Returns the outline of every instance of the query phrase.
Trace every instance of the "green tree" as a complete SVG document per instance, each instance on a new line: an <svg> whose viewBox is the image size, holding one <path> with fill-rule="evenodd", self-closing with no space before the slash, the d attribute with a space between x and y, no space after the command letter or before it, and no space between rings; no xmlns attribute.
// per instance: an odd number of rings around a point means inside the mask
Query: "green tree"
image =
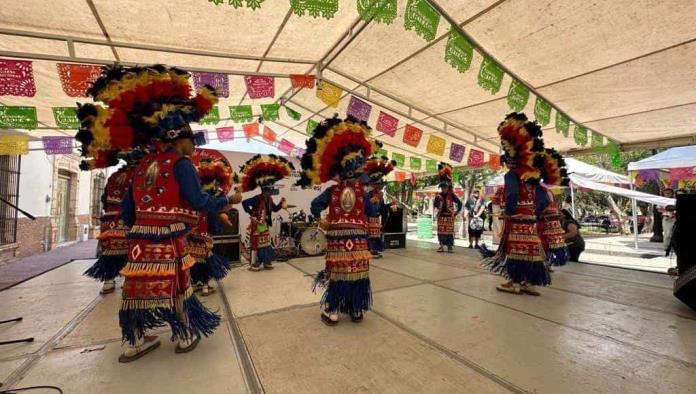
<svg viewBox="0 0 696 394"><path fill-rule="evenodd" d="M631 209L631 199L616 196L598 191L575 193L575 202L579 218L589 214L604 214L609 211L618 221L621 233L628 233L632 230L629 225L629 213ZM649 150L637 150L618 153L617 160L613 161L610 153L594 153L576 157L580 161L622 174L627 174L628 164L653 155L659 152L656 148ZM647 182L636 189L647 193L660 194L658 182ZM638 213L648 214L653 211L649 204L638 202Z"/></svg>

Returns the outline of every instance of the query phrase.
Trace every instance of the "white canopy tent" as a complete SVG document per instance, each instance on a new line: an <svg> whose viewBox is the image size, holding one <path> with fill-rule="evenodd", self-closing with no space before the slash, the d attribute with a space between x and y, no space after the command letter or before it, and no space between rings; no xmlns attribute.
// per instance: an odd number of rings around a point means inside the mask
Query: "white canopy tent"
<svg viewBox="0 0 696 394"><path fill-rule="evenodd" d="M618 174L613 172L581 161L567 156L564 160L565 160L569 175L573 175L574 178L590 181L599 184L607 184L628 185L630 184L630 180L628 176ZM502 185L504 182L502 173L486 183L487 186Z"/></svg>
<svg viewBox="0 0 696 394"><path fill-rule="evenodd" d="M696 145L690 145L692 146L687 146L671 148L655 155L638 161L629 163L628 168L629 171L635 171L653 169L666 169L675 168L696 167Z"/></svg>
<svg viewBox="0 0 696 394"><path fill-rule="evenodd" d="M651 170L649 169L659 170L675 168L683 168L694 167L696 170L696 145L671 148L655 155L636 162L629 163L628 170L630 171ZM635 205L635 199L634 201L633 217L634 223L634 229L635 231L637 221ZM674 198L671 203L666 205L677 205ZM637 249L637 234L635 242ZM630 188L634 188L633 182Z"/></svg>
<svg viewBox="0 0 696 394"><path fill-rule="evenodd" d="M577 149L572 126L568 135L553 131L556 109L568 115L573 124L580 124L616 141L622 147L659 140L663 146L696 138L692 120L696 104L696 41L696 24L690 22L696 11L696 1L669 0L657 2L626 0L595 2L560 0L549 3L530 0L427 1L440 17L430 41L404 28L408 0L396 0L396 17L390 25L359 17L356 0L339 0L333 19L295 14L287 0L264 1L256 11L246 6L236 8L223 1L191 0L146 1L74 0L5 0L0 8L0 59L31 59L36 87L35 97L1 96L0 105L36 106L40 128L31 131L19 130L34 139L47 135L75 135L73 130L59 130L53 118L52 107L71 106L78 100L63 93L55 63L122 64L163 63L195 71L225 73L229 78L230 95L220 101L221 121L217 126L240 126L229 120L227 106L251 104L259 116L258 105L270 102L285 103L302 113L298 121L281 114L281 119L266 123L280 136L301 147L306 138L308 119L317 121L337 113L344 116L352 95L374 106L368 122L374 126L381 111L398 118L399 126L394 137L382 135L387 151L450 162L449 143L453 142L490 153L499 153L496 125L510 109L506 99L513 79L528 87L530 94L523 111L532 116L538 96L553 105L550 122L545 128L546 144L562 151ZM444 60L450 26L461 29L475 48L468 71L460 72ZM314 89L292 89L289 74L310 74L344 89L336 109L317 99ZM484 56L499 64L504 72L501 88L493 93L478 87L479 69ZM274 98L249 99L244 82L245 74L275 77ZM416 147L403 142L404 126L413 124L423 130L423 137ZM426 146L430 134L444 138L449 142L443 156L430 153Z"/></svg>
<svg viewBox="0 0 696 394"><path fill-rule="evenodd" d="M590 180L577 175L571 174L570 177L572 184L578 187L596 190L629 198L655 205L662 207L675 204L675 199L663 197L630 189L627 189Z"/></svg>
<svg viewBox="0 0 696 394"><path fill-rule="evenodd" d="M585 180L588 180L599 183L610 184L626 185L630 184L630 180L628 176L618 174L613 172L584 162L571 157L566 157L565 160L569 174L573 175L577 178L579 177Z"/></svg>
<svg viewBox="0 0 696 394"><path fill-rule="evenodd" d="M636 200L663 207L669 205L674 205L676 200L633 190L633 186L629 177L612 172L589 164L573 158L565 158L570 180L571 180L570 187L573 215L576 216L575 203L575 188L579 187L608 193L621 196L632 199L632 207L635 238L635 246L637 249L637 211ZM490 186L504 185L503 174L499 174L485 185ZM631 185L631 189L622 188L614 185Z"/></svg>

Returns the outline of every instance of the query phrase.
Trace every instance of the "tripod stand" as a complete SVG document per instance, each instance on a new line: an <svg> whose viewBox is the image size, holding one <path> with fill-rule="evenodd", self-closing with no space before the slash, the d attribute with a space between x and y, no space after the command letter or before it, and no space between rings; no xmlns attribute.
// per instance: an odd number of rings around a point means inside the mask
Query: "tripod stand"
<svg viewBox="0 0 696 394"><path fill-rule="evenodd" d="M4 341L0 341L0 345L5 345L17 343L31 342L35 341L33 337L29 337L27 338ZM3 324L22 321L24 319L21 317L5 320L0 321L0 324Z"/></svg>

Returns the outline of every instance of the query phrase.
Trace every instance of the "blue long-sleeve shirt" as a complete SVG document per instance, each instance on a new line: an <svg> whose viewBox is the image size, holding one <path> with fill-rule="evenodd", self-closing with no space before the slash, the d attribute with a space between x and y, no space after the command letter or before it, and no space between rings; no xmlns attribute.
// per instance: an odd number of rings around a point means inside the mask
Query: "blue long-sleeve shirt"
<svg viewBox="0 0 696 394"><path fill-rule="evenodd" d="M514 215L516 209L519 201L519 194L520 182L518 177L513 171L508 171L504 177L506 198L505 203L505 214L509 216ZM535 209L536 214L538 217L549 204L549 201L546 193L541 185L536 185L534 188L536 204Z"/></svg>
<svg viewBox="0 0 696 394"><path fill-rule="evenodd" d="M381 216L382 207L385 205L384 199L381 197L377 203L373 203L371 200L370 192L367 192L366 194L368 205L366 202L365 208L365 212L368 217L377 217Z"/></svg>
<svg viewBox="0 0 696 394"><path fill-rule="evenodd" d="M204 212L217 213L228 203L227 197L215 197L205 192L201 189L200 182L196 169L188 158L182 157L174 166L174 176L179 186L179 192L181 196L193 209ZM135 204L133 200L132 189L130 186L122 203L122 218L125 224L130 227L135 223Z"/></svg>
<svg viewBox="0 0 696 394"><path fill-rule="evenodd" d="M323 191L320 195L313 199L311 203L310 210L313 216L317 219L321 218L321 212L328 208L330 200L331 192L332 187L328 187L327 189Z"/></svg>

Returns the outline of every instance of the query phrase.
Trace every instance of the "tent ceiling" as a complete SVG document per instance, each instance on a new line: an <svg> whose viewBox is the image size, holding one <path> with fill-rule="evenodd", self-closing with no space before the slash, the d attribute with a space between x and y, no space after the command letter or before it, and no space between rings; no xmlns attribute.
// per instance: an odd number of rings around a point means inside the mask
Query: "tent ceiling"
<svg viewBox="0 0 696 394"><path fill-rule="evenodd" d="M73 57L103 62L164 63L187 68L230 71L230 97L220 101L223 117L228 105L268 103L246 97L242 74L255 72L276 74L276 100L292 96L289 103L303 109L301 122L284 117L270 126L293 142L302 143L307 119L315 113L314 119L345 113L350 93L346 93L338 108L328 108L310 91L292 92L285 74L316 73L316 63L322 62L323 77L368 98L375 105L370 123L374 125L381 109L399 117L401 128L394 138L383 136L388 150L425 156L427 136L434 133L451 141L497 153L496 125L509 110L505 98L510 79L507 74L499 93L493 95L477 87L477 69L481 56L475 53L471 69L462 75L443 61L449 23L441 17L436 39L429 43L402 27L406 0L398 0L398 17L391 25L361 22L353 0L340 0L338 13L332 20L293 15L287 0L266 0L258 10L211 4L206 0L135 1L83 0L9 0L0 9L0 25L3 29L115 42L116 47L75 42ZM696 25L690 22L696 12L696 1L617 0L609 2L506 0L433 0L487 51L574 119L623 144L679 137L696 138L694 116L696 99ZM33 54L37 97L0 97L2 105L36 105L44 128L30 133L34 136L62 133L54 128L51 107L74 105L75 99L63 94L55 67L57 57L70 57L67 42L0 33L0 51ZM402 143L403 125L413 123L423 129L426 137L416 149ZM564 138L549 128L546 132L547 143L565 151L576 147L572 137ZM177 47L177 51L155 51L150 46ZM533 113L533 95L524 111ZM203 56L203 52L215 52L217 56ZM48 56L48 60L36 60L38 56Z"/></svg>

